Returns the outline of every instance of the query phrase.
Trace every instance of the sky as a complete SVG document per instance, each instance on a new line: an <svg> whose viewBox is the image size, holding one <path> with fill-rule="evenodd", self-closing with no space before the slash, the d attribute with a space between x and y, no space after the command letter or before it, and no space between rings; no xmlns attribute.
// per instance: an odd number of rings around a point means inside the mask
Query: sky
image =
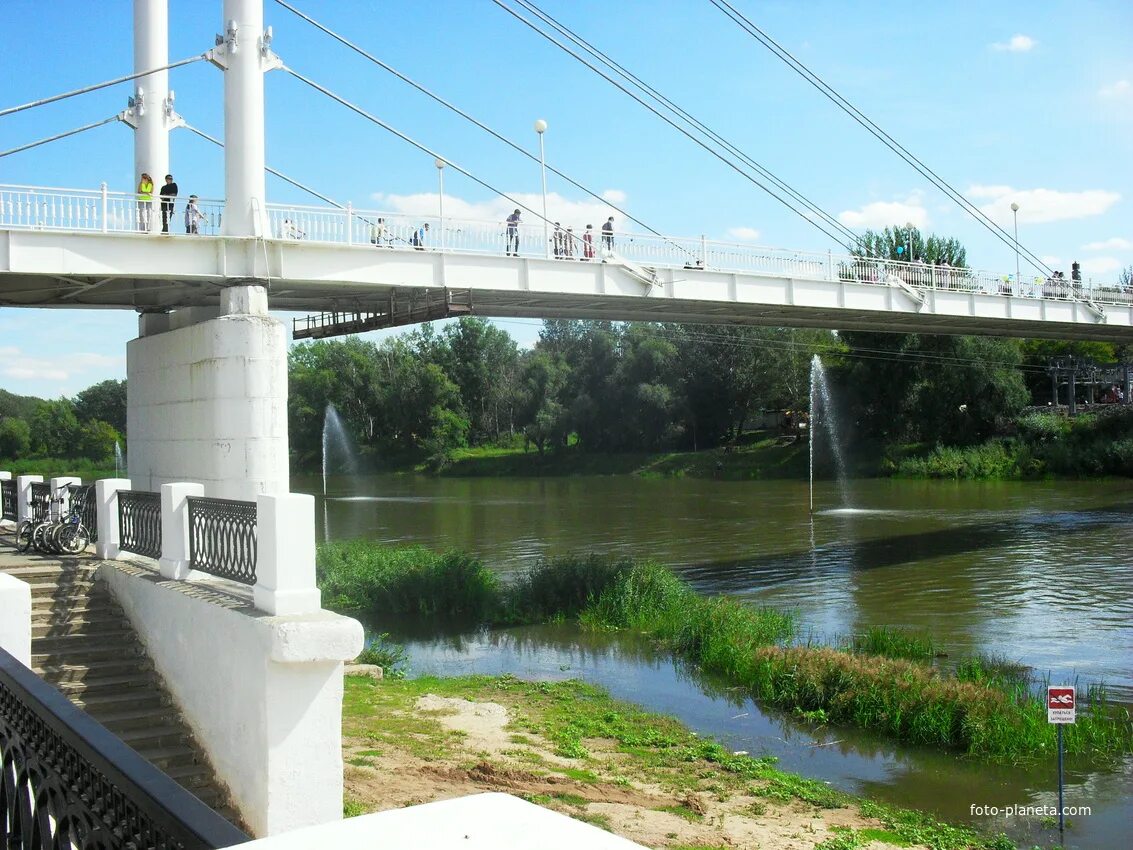
<svg viewBox="0 0 1133 850"><path fill-rule="evenodd" d="M1016 202L1020 242L1057 270L1080 261L1086 276L1110 281L1133 260L1133 6L1128 0L927 3L732 0L735 7L1010 232ZM812 250L838 249L831 239L500 8L522 11L514 0L288 0L296 7L536 154L535 119L546 120L546 161L662 233ZM855 231L907 223L963 242L972 267L1013 272L1014 253L706 0L539 0L539 5ZM365 209L432 215L438 206L437 171L431 157L277 70L266 75L267 165L339 201ZM541 198L538 166L335 41L272 0L263 0L275 50L286 64L368 111L499 189L536 208ZM0 5L0 109L77 88L133 71L131 0L4 0ZM125 344L138 330L132 311L0 309L0 389L46 397L69 396L100 380L125 377ZM132 190L134 183L131 129L115 123L0 160L0 184ZM132 88L124 84L0 119L0 151L121 112ZM169 72L177 110L189 124L223 138L222 72L203 61ZM221 150L183 129L171 134L171 168L184 195L222 196L224 167ZM222 29L222 0L169 0L171 61L203 53ZM445 175L445 214L500 219L511 203L448 168ZM549 217L577 226L604 221L608 206L548 174ZM269 202L319 203L269 175ZM524 346L534 342L538 321L499 321Z"/></svg>

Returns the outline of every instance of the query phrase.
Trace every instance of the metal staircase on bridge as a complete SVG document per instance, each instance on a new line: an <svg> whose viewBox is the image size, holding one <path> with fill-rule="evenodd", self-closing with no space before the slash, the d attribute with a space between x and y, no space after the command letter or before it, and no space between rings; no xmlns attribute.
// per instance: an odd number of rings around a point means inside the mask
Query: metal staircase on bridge
<svg viewBox="0 0 1133 850"><path fill-rule="evenodd" d="M135 751L230 822L242 828L239 813L229 804L228 795L189 729L126 616L103 582L95 577L96 565L79 557L57 561L39 556L20 556L4 542L0 544L5 562L0 569L29 584L32 592L32 670Z"/></svg>
<svg viewBox="0 0 1133 850"><path fill-rule="evenodd" d="M336 304L331 311L293 319L293 339L319 339L468 315L472 313L471 290L440 290L390 291L385 309L368 311L359 309L343 311Z"/></svg>

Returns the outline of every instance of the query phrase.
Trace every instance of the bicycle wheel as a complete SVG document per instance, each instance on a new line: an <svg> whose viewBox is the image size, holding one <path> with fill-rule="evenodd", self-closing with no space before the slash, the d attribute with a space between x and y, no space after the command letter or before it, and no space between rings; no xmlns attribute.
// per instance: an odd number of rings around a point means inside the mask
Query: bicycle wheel
<svg viewBox="0 0 1133 850"><path fill-rule="evenodd" d="M45 538L45 534L50 524L44 522L40 522L36 524L32 534L32 543L36 550L42 553L47 553Z"/></svg>
<svg viewBox="0 0 1133 850"><path fill-rule="evenodd" d="M45 540L51 554L63 554L63 549L60 540L60 535L64 527L63 523L57 521L49 526L45 534Z"/></svg>
<svg viewBox="0 0 1133 850"><path fill-rule="evenodd" d="M64 552L70 554L77 554L83 551L89 543L89 533L83 523L68 523L59 534L59 543Z"/></svg>
<svg viewBox="0 0 1133 850"><path fill-rule="evenodd" d="M19 523L16 533L16 543L18 551L22 553L28 552L32 545L32 540L34 529L34 523L30 520L24 520Z"/></svg>

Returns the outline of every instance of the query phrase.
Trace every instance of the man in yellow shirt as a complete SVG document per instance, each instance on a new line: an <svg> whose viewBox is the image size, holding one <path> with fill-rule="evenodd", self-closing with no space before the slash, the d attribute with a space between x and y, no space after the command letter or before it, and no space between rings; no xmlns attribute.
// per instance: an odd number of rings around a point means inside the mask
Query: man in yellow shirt
<svg viewBox="0 0 1133 850"><path fill-rule="evenodd" d="M150 229L154 186L152 178L148 173L142 172L137 189L138 229L147 233Z"/></svg>

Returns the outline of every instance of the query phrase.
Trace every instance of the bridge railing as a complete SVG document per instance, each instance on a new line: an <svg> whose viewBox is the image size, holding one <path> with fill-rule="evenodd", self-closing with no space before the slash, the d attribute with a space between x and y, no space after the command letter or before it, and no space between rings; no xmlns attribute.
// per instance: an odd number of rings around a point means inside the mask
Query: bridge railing
<svg viewBox="0 0 1133 850"><path fill-rule="evenodd" d="M627 260L645 266L707 270L825 280L852 280L868 284L891 285L898 281L920 290L945 290L1125 305L1133 304L1133 290L1104 282L1027 277L915 263L860 258L846 253L801 251L688 237L616 231L608 240L597 223L588 233L582 225L573 230L526 223L510 230L505 222L452 217L416 216L403 213L335 207L268 204L269 238L393 249L552 258L567 261ZM133 193L23 186L0 186L0 227L74 231L138 232L143 221L139 202ZM203 235L219 234L224 201L198 199L198 232ZM186 195L176 200L170 232L184 235ZM149 204L150 215L160 218L160 201L156 198Z"/></svg>

